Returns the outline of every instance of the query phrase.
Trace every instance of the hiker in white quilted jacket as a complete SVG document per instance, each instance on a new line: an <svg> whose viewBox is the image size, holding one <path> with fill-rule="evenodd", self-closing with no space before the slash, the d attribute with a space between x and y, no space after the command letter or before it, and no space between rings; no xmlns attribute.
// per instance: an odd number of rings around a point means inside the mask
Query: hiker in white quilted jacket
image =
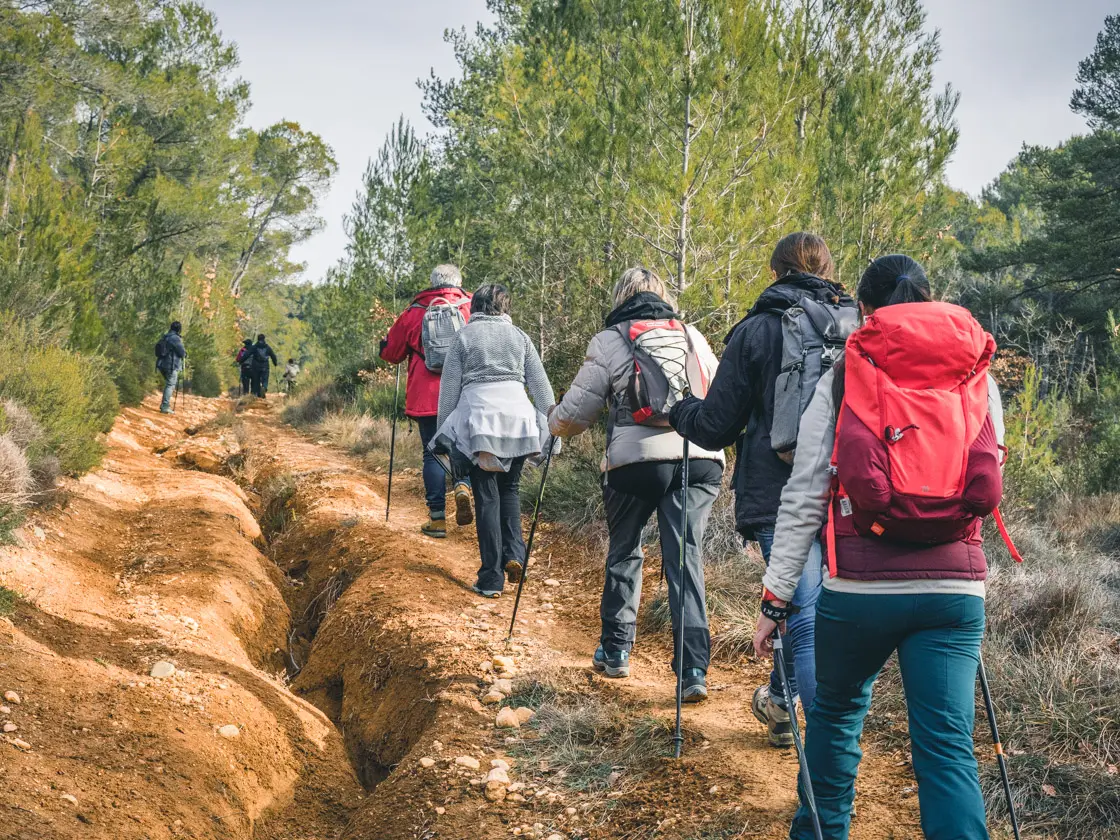
<svg viewBox="0 0 1120 840"><path fill-rule="evenodd" d="M609 533L609 546L601 608L602 631L599 646L593 657L593 667L609 677L629 677L629 655L635 641L644 556L640 537L651 516L657 512L664 571L669 583L670 608L675 623L679 612L683 440L671 427L636 423L628 391L636 367L631 343L618 327L650 321L680 321L666 284L652 271L641 267L628 269L614 287L612 312L606 317L605 328L591 340L584 363L561 402L550 415L550 432L563 438L578 435L596 423L605 408L608 412L608 440L604 463L603 490ZM684 625L683 700L694 703L707 698L706 675L711 654L701 550L705 527L720 487L724 464L723 453L693 447L690 452L688 503L690 518L687 538ZM704 376L710 381L718 363L703 335L689 325L685 329Z"/></svg>
<svg viewBox="0 0 1120 840"><path fill-rule="evenodd" d="M486 598L500 598L506 579L517 584L524 569L526 548L521 531L519 484L524 461L545 451L546 415L556 402L539 354L528 335L513 324L509 314L511 301L509 290L498 283L481 286L472 297L470 322L460 330L449 348L440 379L437 427L433 448L460 452L470 460L481 565L473 591Z"/></svg>

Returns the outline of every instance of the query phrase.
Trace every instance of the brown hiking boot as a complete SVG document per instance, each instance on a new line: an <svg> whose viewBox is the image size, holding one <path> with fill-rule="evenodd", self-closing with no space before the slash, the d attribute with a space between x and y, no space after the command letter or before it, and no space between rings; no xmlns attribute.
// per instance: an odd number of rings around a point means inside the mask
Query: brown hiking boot
<svg viewBox="0 0 1120 840"><path fill-rule="evenodd" d="M428 522L420 528L421 532L428 537L437 538L443 538L447 537L446 522L445 518L430 518Z"/></svg>
<svg viewBox="0 0 1120 840"><path fill-rule="evenodd" d="M752 700L752 710L756 718L768 727L768 740L771 746L778 748L790 747L794 745L792 726L789 712L778 705L771 696L769 686L764 685L755 690Z"/></svg>
<svg viewBox="0 0 1120 840"><path fill-rule="evenodd" d="M468 484L462 483L455 484L454 494L456 509L456 521L458 526L469 526L473 521L473 511L471 490Z"/></svg>
<svg viewBox="0 0 1120 840"><path fill-rule="evenodd" d="M505 572L508 582L512 584L518 584L522 578L524 571L524 567L522 563L512 559L505 567Z"/></svg>

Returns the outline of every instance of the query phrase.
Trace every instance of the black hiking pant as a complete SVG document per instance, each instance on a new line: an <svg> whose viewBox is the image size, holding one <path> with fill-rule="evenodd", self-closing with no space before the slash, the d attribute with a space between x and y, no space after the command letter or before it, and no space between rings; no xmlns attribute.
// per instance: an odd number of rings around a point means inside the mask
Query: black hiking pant
<svg viewBox="0 0 1120 840"><path fill-rule="evenodd" d="M476 526L481 558L477 582L478 588L485 591L502 591L505 583L504 569L509 562L514 561L524 564L526 547L522 536L519 485L525 457L514 458L508 473L490 472L471 465L471 479L475 504Z"/></svg>
<svg viewBox="0 0 1120 840"><path fill-rule="evenodd" d="M266 396L268 388L270 371L267 367L263 369L254 368L251 372L251 392L256 396L262 398Z"/></svg>
<svg viewBox="0 0 1120 840"><path fill-rule="evenodd" d="M246 396L252 393L252 374L250 369L246 367L242 367L240 371L240 377L241 395Z"/></svg>

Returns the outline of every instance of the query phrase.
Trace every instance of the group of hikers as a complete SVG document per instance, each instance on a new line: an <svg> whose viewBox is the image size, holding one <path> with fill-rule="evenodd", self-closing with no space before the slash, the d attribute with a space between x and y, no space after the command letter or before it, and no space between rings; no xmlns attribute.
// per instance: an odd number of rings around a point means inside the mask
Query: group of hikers
<svg viewBox="0 0 1120 840"><path fill-rule="evenodd" d="M270 364L274 367L278 365L277 355L266 339L265 333L257 334L256 341L250 338L245 339L235 355L234 364L238 366L240 377L240 396L252 395L262 399L266 397L271 373ZM166 414L174 414L173 397L184 375L187 353L182 337L182 323L174 320L155 347L156 367L164 380L160 411ZM282 379L287 392L291 393L301 370L295 359L289 358Z"/></svg>
<svg viewBox="0 0 1120 840"><path fill-rule="evenodd" d="M558 403L533 341L511 321L512 294L504 285L486 284L469 295L456 266L441 265L380 343L382 360L408 364L405 414L420 424L429 519L421 529L428 537L446 537L447 475L452 479L458 524L476 521L481 562L473 591L494 599L526 571L518 489L524 464L557 454L559 439L584 433L606 413L607 439L601 481L609 538L601 606L601 633L591 666L609 678L629 677L641 594L644 528L656 512L674 632L683 631L683 644L672 660L685 703L705 700L711 649L702 555L705 527L722 485L726 448L734 446L735 526L745 542L756 542L766 563L755 649L770 656L779 627L786 686L778 669L754 692L751 706L775 748L793 745L798 703L806 714L804 759L811 788L799 783L800 804L788 836L797 840L848 838L863 727L876 677L895 651L905 690L923 834L933 840L988 838L973 744L974 694L983 635L986 564L979 531L983 517L995 513L1002 494L1003 417L998 388L987 372L996 344L965 308L933 301L926 272L916 260L896 253L873 260L851 296L835 279L834 262L822 237L798 231L779 240L770 259L772 282L728 336L719 361L698 329L683 323L670 288L650 268L630 268L614 284L611 310L587 349L585 361Z"/></svg>

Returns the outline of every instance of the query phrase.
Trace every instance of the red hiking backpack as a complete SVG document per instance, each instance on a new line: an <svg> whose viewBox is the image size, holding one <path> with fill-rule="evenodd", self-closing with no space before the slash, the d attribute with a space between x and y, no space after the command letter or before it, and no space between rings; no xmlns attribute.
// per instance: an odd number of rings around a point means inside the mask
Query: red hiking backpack
<svg viewBox="0 0 1120 840"><path fill-rule="evenodd" d="M849 338L846 349L844 398L839 410L832 464L834 479L828 530L829 563L835 575L835 535L837 528L862 536L927 546L977 538L981 518L994 514L1014 558L1021 560L1007 536L997 509L1002 496L1001 456L988 406L988 371L996 343L965 308L945 303L912 303L880 308Z"/></svg>
<svg viewBox="0 0 1120 840"><path fill-rule="evenodd" d="M686 327L676 319L636 320L619 324L616 328L630 346L634 362L626 393L626 408L619 420L639 425L669 427L668 411L685 396L690 394L701 398L706 395L709 384Z"/></svg>

